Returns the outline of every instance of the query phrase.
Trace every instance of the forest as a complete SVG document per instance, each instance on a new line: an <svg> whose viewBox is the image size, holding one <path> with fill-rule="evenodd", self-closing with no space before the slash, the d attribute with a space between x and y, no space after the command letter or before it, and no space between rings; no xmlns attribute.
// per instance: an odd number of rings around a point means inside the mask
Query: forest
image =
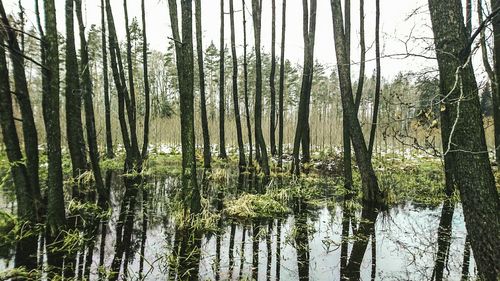
<svg viewBox="0 0 500 281"><path fill-rule="evenodd" d="M500 0L354 0L0 0L0 280L457 280L500 281Z"/></svg>

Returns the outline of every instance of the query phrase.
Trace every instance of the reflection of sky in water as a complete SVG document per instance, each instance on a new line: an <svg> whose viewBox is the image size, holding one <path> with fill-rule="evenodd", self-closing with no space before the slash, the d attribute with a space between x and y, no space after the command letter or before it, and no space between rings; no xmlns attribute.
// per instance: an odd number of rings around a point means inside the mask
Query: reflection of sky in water
<svg viewBox="0 0 500 281"><path fill-rule="evenodd" d="M386 214L379 214L376 225L377 241L377 280L431 280L437 248L437 233L441 212L441 207L435 209L416 207L410 204L393 208ZM340 268L341 219L342 213L340 206L329 209L325 207L309 214L308 218L310 257L309 265L310 271L310 280L339 280ZM165 280L168 274L167 263L173 239L173 226L168 216L164 215L165 199L167 190L155 189L156 194L150 197L152 200L145 252L144 272L147 280ZM459 205L455 210L452 222L453 228L448 264L444 271L445 279L460 280L465 238L465 228L462 211ZM281 280L298 280L297 252L292 234L294 227L295 216L291 215L282 222L281 237ZM242 238L245 229L246 242L244 246L243 277L251 278L252 256L252 227L237 225L234 240L234 264L231 280L237 280L240 274ZM204 235L202 242L200 269L201 280L215 280L214 266L216 243L216 235ZM140 220L136 220L131 248L133 255L129 268L129 276L133 281L138 278L140 250L141 225ZM229 280L229 257L230 225L226 225L222 237L220 272L222 280ZM108 230L105 262L109 267L114 253L115 225L118 212L114 212ZM259 243L259 280L266 280L267 247L264 234ZM369 243L361 265L361 280L370 280L371 270L371 243ZM271 277L276 275L276 220L272 232L272 255ZM95 248L91 279L95 280L100 249ZM112 194L113 209L118 210L121 197L119 191ZM0 270L14 266L12 261L0 260ZM2 209L13 209L11 205L1 200ZM470 271L473 276L475 265L471 260ZM165 186L175 186L171 180L166 180ZM138 210L135 216L142 216L142 212ZM351 241L349 251L353 248Z"/></svg>

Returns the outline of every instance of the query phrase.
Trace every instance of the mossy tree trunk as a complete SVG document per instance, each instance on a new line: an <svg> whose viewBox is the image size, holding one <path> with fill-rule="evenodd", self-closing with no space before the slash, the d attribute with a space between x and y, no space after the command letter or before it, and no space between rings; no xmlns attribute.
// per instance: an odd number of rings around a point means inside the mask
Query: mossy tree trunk
<svg viewBox="0 0 500 281"><path fill-rule="evenodd" d="M500 258L500 245L499 200L491 167L489 161L476 81L472 67L469 60L470 50L467 33L462 12L462 3L457 0L450 0L444 1L428 0L440 77L440 91L442 100L441 109L441 124L444 138L448 139L447 146L444 151L444 155L451 157L453 178L460 191L460 196L463 207L467 231L470 236L471 244L475 256L480 277L485 280L497 280L500 270L498 262Z"/></svg>

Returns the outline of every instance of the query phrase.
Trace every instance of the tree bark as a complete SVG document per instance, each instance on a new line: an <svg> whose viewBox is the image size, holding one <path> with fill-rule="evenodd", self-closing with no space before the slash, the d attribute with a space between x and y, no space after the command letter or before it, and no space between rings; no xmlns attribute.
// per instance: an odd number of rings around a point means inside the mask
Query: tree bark
<svg viewBox="0 0 500 281"><path fill-rule="evenodd" d="M146 27L146 21L145 4L144 0L142 0L141 3L142 27L143 41L142 51L143 61L143 75L144 85L145 105L144 128L143 142L142 153L142 159L147 157L149 141L149 134L150 112L151 107L150 102L150 89L148 69L148 47Z"/></svg>
<svg viewBox="0 0 500 281"><path fill-rule="evenodd" d="M363 189L363 201L382 203L382 195L378 185L378 181L371 162L371 158L368 152L360 124L358 119L352 94L352 89L349 67L349 62L347 58L344 30L342 18L340 0L332 0L331 4L335 46L341 93L342 107L349 125L349 130L353 147L355 152L356 161L360 171Z"/></svg>
<svg viewBox="0 0 500 281"><path fill-rule="evenodd" d="M204 64L203 55L202 30L201 9L201 0L195 0L195 10L196 32L196 38L198 66L199 79L200 97L201 119L203 135L203 145L204 167L208 170L211 166L211 157L210 136L208 126L207 112L206 105L205 80Z"/></svg>
<svg viewBox="0 0 500 281"><path fill-rule="evenodd" d="M243 54L244 52L243 59L243 70L244 98L245 110L247 127L247 131L249 143L249 163L248 161L249 166L253 166L253 149L252 132L252 128L250 118L249 102L248 93L248 74L247 51L247 44L246 21L246 11L245 0L242 0L242 4L243 10L242 9L243 17Z"/></svg>
<svg viewBox="0 0 500 281"><path fill-rule="evenodd" d="M270 104L271 102L270 111L270 143L271 155L275 156L277 152L276 147L276 139L275 134L276 128L276 96L275 81L276 59L275 49L276 39L276 23L275 25L276 17L276 5L275 0L272 0L272 22L271 27L272 31L271 42L271 66L269 82L270 84Z"/></svg>
<svg viewBox="0 0 500 281"><path fill-rule="evenodd" d="M255 47L256 67L255 104L255 129L256 151L256 155L260 155L260 160L258 156L257 158L266 177L270 177L270 169L269 167L267 150L262 130L262 72L261 49L261 0L252 0L252 12L254 29Z"/></svg>
<svg viewBox="0 0 500 281"><path fill-rule="evenodd" d="M111 105L109 93L108 65L108 58L106 46L106 29L105 6L105 0L101 0L101 42L102 46L101 53L102 51L103 72L103 90L104 94L105 116L105 124L106 146L106 156L110 159L114 158L113 141L112 137L111 124Z"/></svg>
<svg viewBox="0 0 500 281"><path fill-rule="evenodd" d="M286 0L282 0L282 19L281 38L280 59L279 82L279 92L278 103L279 121L278 128L279 126L278 141L278 164L279 168L282 168L283 159L283 152L284 130L284 89L285 85L284 83L285 61L285 49L286 27Z"/></svg>
<svg viewBox="0 0 500 281"><path fill-rule="evenodd" d="M498 262L500 258L500 230L498 217L499 207L499 201L494 179L488 157L485 137L475 77L466 51L468 38L464 24L461 2L457 0L441 1L429 0L429 5L440 76L440 91L442 100L441 109L442 131L449 137L448 147L444 150L445 155L451 154L453 164L451 168L453 172L453 177L460 191L460 196L463 207L467 231L471 239L471 244L476 260L480 278L487 280L497 280L500 269Z"/></svg>
<svg viewBox="0 0 500 281"><path fill-rule="evenodd" d="M7 66L7 62L4 48L0 48L0 124L2 131L2 139L5 145L7 157L10 164L10 171L16 192L17 214L19 221L23 226L23 233L20 235L21 239L16 239L16 250L14 262L15 267L25 266L27 270L34 270L37 266L37 235L28 233L37 222L37 210L35 206L33 189L30 184L29 175L26 166L23 161L23 157L17 132L14 118L11 92L9 80L9 72ZM0 32L0 44L4 41L4 34ZM0 1L0 5L3 11L3 5Z"/></svg>
<svg viewBox="0 0 500 281"><path fill-rule="evenodd" d="M220 29L219 62L219 146L219 157L226 160L227 156L225 145L225 82L225 56L224 33L224 0L220 0Z"/></svg>
<svg viewBox="0 0 500 281"><path fill-rule="evenodd" d="M48 257L48 263L53 269L52 274L57 273L57 269L62 269L64 254L58 249L58 244L62 242L63 236L62 231L66 226L65 207L63 189L61 150L60 113L59 112L60 105L59 96L59 60L58 37L55 8L54 0L44 0L45 32L43 39L43 52L44 56L43 61L46 68L42 69L44 81L43 85L42 98L43 116L46 134L48 165L47 190L47 215L46 244L52 246L47 249Z"/></svg>
<svg viewBox="0 0 500 281"><path fill-rule="evenodd" d="M243 141L242 128L241 124L239 104L238 85L238 65L236 49L235 30L234 9L233 4L233 0L230 0L230 16L231 38L232 64L233 64L232 88L235 118L239 155L239 165L240 169L244 168L246 165L244 146Z"/></svg>
<svg viewBox="0 0 500 281"><path fill-rule="evenodd" d="M494 78L492 81L492 91L493 109L494 123L495 145L495 149L496 161L498 165L500 162L500 86L498 81L500 80L500 15L498 14L493 17L492 23L493 29L493 56L494 64L493 68ZM491 10L497 10L500 6L500 0L491 0ZM486 54L486 50L484 49L482 54Z"/></svg>
<svg viewBox="0 0 500 281"><path fill-rule="evenodd" d="M375 29L376 65L376 82L374 100L372 121L370 133L369 143L368 150L371 158L373 153L373 149L375 141L377 125L381 91L381 73L380 50L380 0L376 0L376 20Z"/></svg>

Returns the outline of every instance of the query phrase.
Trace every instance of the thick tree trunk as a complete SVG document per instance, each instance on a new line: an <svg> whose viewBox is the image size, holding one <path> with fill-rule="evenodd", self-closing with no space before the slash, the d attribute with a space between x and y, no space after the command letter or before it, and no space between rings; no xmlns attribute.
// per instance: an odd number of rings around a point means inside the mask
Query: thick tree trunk
<svg viewBox="0 0 500 281"><path fill-rule="evenodd" d="M500 270L498 262L500 258L500 229L498 216L499 208L499 201L494 179L488 157L485 137L475 77L468 56L467 38L462 11L462 5L460 1L456 0L443 1L429 0L429 4L440 76L440 90L443 101L441 107L442 130L449 139L444 154L451 155L453 164L451 168L454 180L460 191L467 231L471 239L471 245L475 256L480 277L485 280L497 280Z"/></svg>
<svg viewBox="0 0 500 281"><path fill-rule="evenodd" d="M190 214L197 215L201 211L200 194L197 181L196 170L195 140L194 127L194 69L192 27L192 0L181 0L181 5L182 17L181 26L182 34L179 34L178 26L177 7L176 0L168 0L169 5L170 19L173 37L175 41L176 61L180 94L180 104L181 126L183 129L181 133L182 155L182 186L181 197L184 201L184 208L187 215L184 219L187 220L187 226L180 228L176 234L180 250L178 251L179 275L180 279L198 280L198 269L200 253L201 237L200 232L193 227Z"/></svg>
<svg viewBox="0 0 500 281"><path fill-rule="evenodd" d="M257 158L266 177L270 177L270 169L269 167L267 150L262 130L262 72L261 49L261 4L260 0L252 0L252 12L254 27L255 46L256 66L255 104L255 129L256 151L256 155L260 155L260 160L258 156Z"/></svg>
<svg viewBox="0 0 500 281"><path fill-rule="evenodd" d="M225 56L224 33L224 0L220 0L220 34L219 57L219 146L219 157L226 160L227 156L225 145Z"/></svg>
<svg viewBox="0 0 500 281"><path fill-rule="evenodd" d="M201 0L195 0L196 41L197 49L198 72L199 74L200 101L201 115L201 120L203 135L203 145L204 167L208 170L211 166L211 156L210 137L209 133L208 124L206 104L205 81L204 63L203 56L202 30L201 9Z"/></svg>
<svg viewBox="0 0 500 281"><path fill-rule="evenodd" d="M342 19L341 7L340 0L332 0L332 14L336 54L339 77L341 91L342 107L346 117L347 117L352 144L355 152L356 161L360 171L363 189L363 200L366 201L381 203L382 195L378 186L378 182L371 162L371 158L368 152L360 124L358 119L352 94L351 80L347 57L344 30Z"/></svg>
<svg viewBox="0 0 500 281"><path fill-rule="evenodd" d="M285 59L285 55L286 21L286 0L282 0L282 21L281 38L280 59L279 82L279 91L278 104L279 119L278 147L278 164L279 168L282 168L283 159L283 152L284 130L284 86Z"/></svg>
<svg viewBox="0 0 500 281"><path fill-rule="evenodd" d="M230 16L231 38L231 48L232 54L233 72L232 81L233 101L234 107L236 128L237 132L237 136L239 155L239 162L240 170L246 166L245 154L243 140L241 121L240 114L239 104L238 85L238 64L236 51L235 28L234 9L233 4L233 0L230 0Z"/></svg>
<svg viewBox="0 0 500 281"><path fill-rule="evenodd" d="M60 120L59 107L60 109L59 92L59 60L58 37L55 8L54 0L44 0L45 30L45 34L43 38L43 48L44 58L42 59L46 67L42 70L43 74L43 88L42 97L43 115L46 134L48 163L47 194L47 214L46 245L53 245L47 249L48 257L48 263L53 269L52 273L55 273L62 268L64 255L58 248L59 243L64 239L62 231L66 226L65 207L63 189L63 182L61 152L61 141Z"/></svg>
<svg viewBox="0 0 500 281"><path fill-rule="evenodd" d="M22 238L16 240L16 252L14 262L15 267L19 267L23 266L30 270L37 268L37 235L28 233L37 222L37 209L34 201L35 199L32 186L30 184L29 175L26 167L24 163L14 118L11 91L9 83L9 72L7 68L7 62L4 48L0 48L0 124L2 131L2 139L5 145L7 155L10 165L10 171L16 192L17 214L19 221L23 226ZM4 41L3 34L0 34L0 44Z"/></svg>

